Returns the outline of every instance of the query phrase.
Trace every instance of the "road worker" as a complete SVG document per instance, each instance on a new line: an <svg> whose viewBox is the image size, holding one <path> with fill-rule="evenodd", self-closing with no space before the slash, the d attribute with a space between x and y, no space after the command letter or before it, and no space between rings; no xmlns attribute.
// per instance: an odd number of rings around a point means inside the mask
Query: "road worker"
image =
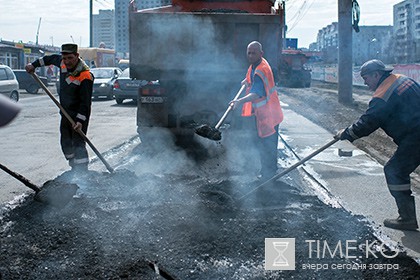
<svg viewBox="0 0 420 280"><path fill-rule="evenodd" d="M241 83L247 85L246 95L236 100L230 102L234 109L242 104L242 116L247 119L246 122L251 123L254 128L252 133L256 141L261 163L261 170L259 176L262 179L268 179L275 175L277 170L277 157L278 131L279 125L283 119L283 114L276 89L272 70L269 64L263 57L263 51L261 43L254 41L247 46L247 57L250 64L246 77Z"/></svg>
<svg viewBox="0 0 420 280"><path fill-rule="evenodd" d="M384 166L384 172L389 191L394 198L398 207L399 217L395 219L387 219L383 222L386 227L404 230L416 230L418 226L416 216L415 201L411 190L410 175L420 164L420 85L413 80L403 75L391 73L393 68L386 67L382 61L374 59L363 64L360 73L366 84L374 93L367 110L356 122L336 135L337 139L353 141L370 134L379 128L383 129L387 135L391 137L398 147L394 154Z"/></svg>
<svg viewBox="0 0 420 280"><path fill-rule="evenodd" d="M73 170L82 171L86 171L89 161L88 154L85 141L77 131L80 130L86 134L88 129L89 119L91 112L91 103L94 78L85 62L79 56L77 44L68 43L61 46L61 55L57 54L47 55L33 62L26 65L26 72L33 73L36 67L54 65L60 68L60 102L62 106L73 119L75 123L74 127L63 114L61 114L60 133L60 144L65 157Z"/></svg>

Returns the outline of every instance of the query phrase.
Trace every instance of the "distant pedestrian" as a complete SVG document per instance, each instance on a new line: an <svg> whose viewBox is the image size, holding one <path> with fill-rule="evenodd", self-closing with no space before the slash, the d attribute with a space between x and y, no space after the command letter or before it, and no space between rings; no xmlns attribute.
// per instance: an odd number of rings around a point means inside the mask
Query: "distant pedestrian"
<svg viewBox="0 0 420 280"><path fill-rule="evenodd" d="M241 83L247 85L247 94L243 97L236 100L232 100L229 104L233 104L233 109L242 104L242 115L250 125L255 128L252 133L256 143L259 153L261 165L261 169L259 177L263 179L268 179L275 175L277 171L278 128L283 119L283 114L276 89L272 70L269 64L263 57L263 52L262 45L256 41L252 41L247 48L247 57L250 64L246 77Z"/></svg>
<svg viewBox="0 0 420 280"><path fill-rule="evenodd" d="M415 202L411 189L410 180L410 175L420 164L420 85L413 80L405 76L391 73L393 68L387 68L381 60L370 60L362 65L360 74L369 88L374 93L367 110L355 123L338 133L335 137L341 140L348 140L352 142L356 139L369 135L380 127L388 134L398 146L394 154L384 166L384 171L389 191L394 198L398 207L399 217L395 219L385 219L384 226L392 228L406 230L416 230L418 226L416 215Z"/></svg>
<svg viewBox="0 0 420 280"><path fill-rule="evenodd" d="M61 55L58 54L48 55L26 65L26 72L33 73L36 67L54 65L60 68L60 102L62 106L73 119L75 123L74 127L62 114L60 128L61 137L60 139L61 147L65 157L68 161L73 170L87 170L89 160L85 142L81 135L77 132L80 128L86 135L91 111L91 103L94 78L85 62L79 56L78 45L69 43L71 44L63 44L61 48Z"/></svg>

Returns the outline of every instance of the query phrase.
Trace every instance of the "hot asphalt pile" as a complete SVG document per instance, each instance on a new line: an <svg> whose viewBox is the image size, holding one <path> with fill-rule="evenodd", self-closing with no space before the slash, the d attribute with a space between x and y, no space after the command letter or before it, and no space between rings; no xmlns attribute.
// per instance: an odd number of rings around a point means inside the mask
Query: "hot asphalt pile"
<svg viewBox="0 0 420 280"><path fill-rule="evenodd" d="M224 158L218 153L191 154L183 148L174 148L170 151L161 148L145 151L142 143L124 162L124 168L113 174L90 171L82 176L74 176L68 171L53 181L76 183L79 187L78 194L63 209L35 202L31 196L14 208L6 205L2 210L0 225L0 279L282 279L418 279L420 272L418 264L401 252L395 258L387 258L378 252L378 246L364 247L365 241L373 242L377 240L373 231L361 217L354 216L342 209L324 203L307 188L308 182L296 171L269 186L262 188L242 199L244 194L260 183L251 175L241 169L241 165L227 162L226 167L220 164ZM264 266L264 238L296 237L296 271L265 271ZM326 240L333 248L338 241L356 240L358 245L351 253L360 256L369 251L370 257L352 258L341 258L339 254L319 260L315 251L309 259L308 244L305 240ZM366 269L331 269L332 264L353 266L366 264ZM330 269L304 269L304 264L328 264ZM385 269L384 263L399 269Z"/></svg>

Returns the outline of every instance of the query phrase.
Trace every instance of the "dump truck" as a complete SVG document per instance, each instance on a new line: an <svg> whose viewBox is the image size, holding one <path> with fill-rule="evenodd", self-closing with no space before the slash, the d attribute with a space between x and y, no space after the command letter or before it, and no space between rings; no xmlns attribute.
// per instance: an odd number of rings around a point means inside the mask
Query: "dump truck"
<svg viewBox="0 0 420 280"><path fill-rule="evenodd" d="M129 16L130 66L130 78L156 82L140 87L138 100L137 121L139 134L143 127L155 126L168 128L178 133L188 133L198 124L215 124L227 108L228 104L240 87L249 65L246 54L247 45L254 40L262 43L265 57L273 68L277 68L280 60L282 41L284 30L284 8L279 2L268 0L198 0L173 0L171 5L152 9L140 10L132 9Z"/></svg>
<svg viewBox="0 0 420 280"><path fill-rule="evenodd" d="M282 50L278 72L278 83L280 86L301 88L306 87L310 87L311 83L311 69L307 68L306 63L309 58L303 51L299 50L290 49Z"/></svg>

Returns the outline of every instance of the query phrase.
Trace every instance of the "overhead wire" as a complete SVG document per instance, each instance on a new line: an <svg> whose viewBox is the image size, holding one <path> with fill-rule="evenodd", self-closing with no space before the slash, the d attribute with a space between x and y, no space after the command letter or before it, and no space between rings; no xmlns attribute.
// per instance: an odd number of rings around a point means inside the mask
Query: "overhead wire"
<svg viewBox="0 0 420 280"><path fill-rule="evenodd" d="M290 17L291 18L286 21L291 22L294 20L294 19L300 15L302 10L306 4L306 2L308 1L304 0L303 4L300 6L294 14L294 15ZM286 15L288 11L291 11L289 10L293 8L291 7L287 7L287 4L286 7Z"/></svg>
<svg viewBox="0 0 420 280"><path fill-rule="evenodd" d="M291 31L304 17L314 4L315 0L311 0L313 1L308 5L307 6L308 1L305 0L298 12L297 11L296 16L293 16L293 20L297 15L297 18L293 23L287 30L287 33ZM286 10L287 12L287 9Z"/></svg>

